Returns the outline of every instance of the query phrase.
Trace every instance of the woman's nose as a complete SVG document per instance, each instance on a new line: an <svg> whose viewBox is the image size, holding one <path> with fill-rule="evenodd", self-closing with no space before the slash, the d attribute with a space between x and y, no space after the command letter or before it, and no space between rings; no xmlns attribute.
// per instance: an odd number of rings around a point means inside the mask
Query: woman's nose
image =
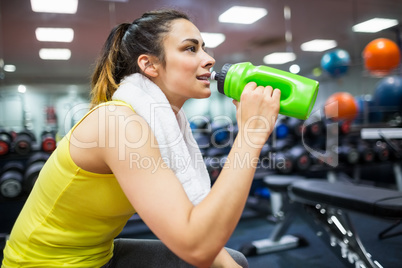
<svg viewBox="0 0 402 268"><path fill-rule="evenodd" d="M206 52L204 52L205 57L204 61L203 66L204 67L212 68L215 64L215 59Z"/></svg>

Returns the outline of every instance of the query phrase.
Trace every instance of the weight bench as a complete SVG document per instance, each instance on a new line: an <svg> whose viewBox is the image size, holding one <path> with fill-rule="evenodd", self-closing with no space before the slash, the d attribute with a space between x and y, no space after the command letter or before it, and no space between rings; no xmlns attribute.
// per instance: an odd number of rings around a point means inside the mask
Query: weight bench
<svg viewBox="0 0 402 268"><path fill-rule="evenodd" d="M288 186L297 180L305 179L304 177L300 177L281 175L276 176L269 176L270 183L267 185L267 178L264 179L264 184L268 186L270 193L272 217L268 217L270 221L274 221L276 223L273 230L268 238L254 241L250 243L247 243L241 247L240 251L246 256L258 255L280 251L299 247L304 241L299 237L287 234L286 233L295 218L299 213L299 211L303 209L301 204L296 204L290 200L287 191Z"/></svg>
<svg viewBox="0 0 402 268"><path fill-rule="evenodd" d="M347 214L348 211L362 213L375 217L402 220L402 192L394 190L358 185L342 181L330 182L323 179L301 179L269 177L264 179L264 182L271 191L282 194L282 209L283 217L278 222L269 238L255 241L245 245L241 250L246 256L271 252L298 246L300 241L294 240L291 245L287 241L285 234L294 216L299 216L312 227L329 246L347 267L383 267L377 261L372 260L371 256L365 249ZM281 247L281 243L290 245Z"/></svg>

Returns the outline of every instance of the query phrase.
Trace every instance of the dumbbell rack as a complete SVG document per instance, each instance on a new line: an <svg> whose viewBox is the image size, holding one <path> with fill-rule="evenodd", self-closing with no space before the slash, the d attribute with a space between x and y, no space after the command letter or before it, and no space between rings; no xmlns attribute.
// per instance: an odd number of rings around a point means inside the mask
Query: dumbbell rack
<svg viewBox="0 0 402 268"><path fill-rule="evenodd" d="M4 132L4 130L0 132L1 135L7 135L11 139L6 139L2 145L2 154L0 154L0 233L9 233L32 188L41 169L55 147L55 141L54 136L51 136L49 132L44 132L39 142L32 133L26 131L19 133Z"/></svg>
<svg viewBox="0 0 402 268"><path fill-rule="evenodd" d="M362 136L362 130L369 129L376 131L391 128L398 131L400 127L396 126L390 127L389 123L382 123L366 125L356 125L344 122L333 122L323 118L313 123L295 120L291 118L278 123L277 126L278 130L273 132L263 149L260 156L260 162L255 173L255 181L262 180L265 176L278 174L285 175L295 175L318 178L332 178L342 173L355 180L366 183L382 184L387 187L397 185L398 190L402 190L402 175L401 162L402 158L397 151L402 149L402 135L390 137L387 142L384 138L387 134L368 139ZM213 184L219 174L230 149L231 148L209 148L204 150L204 159ZM306 149L307 146L322 154L318 157ZM212 131L209 137L204 137L203 143L215 135ZM375 174L380 170L385 170L375 178ZM327 145L332 142L337 146ZM373 168L375 172L367 172ZM233 133L233 139L237 133ZM280 165L281 159L284 164ZM286 137L283 133L287 133Z"/></svg>

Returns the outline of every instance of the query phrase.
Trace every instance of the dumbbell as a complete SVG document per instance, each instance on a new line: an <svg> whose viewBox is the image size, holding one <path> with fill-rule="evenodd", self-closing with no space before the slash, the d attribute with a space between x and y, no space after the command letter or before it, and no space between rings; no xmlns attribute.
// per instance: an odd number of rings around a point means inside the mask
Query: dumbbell
<svg viewBox="0 0 402 268"><path fill-rule="evenodd" d="M344 121L339 124L340 134L342 135L346 135L350 133L351 131L352 122L350 121Z"/></svg>
<svg viewBox="0 0 402 268"><path fill-rule="evenodd" d="M389 139L389 138L382 134L380 134L381 137L389 151L390 155L389 156L389 160L395 161L399 161L402 157L402 140L392 139L394 140Z"/></svg>
<svg viewBox="0 0 402 268"><path fill-rule="evenodd" d="M12 135L9 133L5 131L0 131L0 156L3 155L5 155L9 153L11 148L12 139Z"/></svg>
<svg viewBox="0 0 402 268"><path fill-rule="evenodd" d="M326 162L324 161L326 160L324 156L325 155L319 154L321 155L316 155L312 156L311 155L312 165L314 165L321 168L324 167Z"/></svg>
<svg viewBox="0 0 402 268"><path fill-rule="evenodd" d="M279 139L283 139L287 137L289 133L289 127L286 123L282 122L280 122L275 126L275 130L276 138Z"/></svg>
<svg viewBox="0 0 402 268"><path fill-rule="evenodd" d="M326 135L325 130L325 125L323 121L316 121L306 126L306 133L307 137L314 138L319 137L323 135L325 136Z"/></svg>
<svg viewBox="0 0 402 268"><path fill-rule="evenodd" d="M308 169L312 164L312 160L309 154L302 144L298 144L285 151L280 151L274 154L270 160L276 170L280 173L284 174L288 174L295 170L304 171Z"/></svg>
<svg viewBox="0 0 402 268"><path fill-rule="evenodd" d="M22 189L24 166L21 162L12 161L7 163L3 166L2 173L0 177L0 193L2 197L9 198L16 198L22 193Z"/></svg>
<svg viewBox="0 0 402 268"><path fill-rule="evenodd" d="M328 119L324 117L322 118L325 131L327 132L332 136L337 134L343 136L349 134L351 129L351 122L349 121L335 121L331 119ZM337 123L337 127L332 126Z"/></svg>
<svg viewBox="0 0 402 268"><path fill-rule="evenodd" d="M380 141L376 141L373 145L373 149L375 154L375 157L377 161L382 162L389 160L390 154L388 146L384 142Z"/></svg>
<svg viewBox="0 0 402 268"><path fill-rule="evenodd" d="M303 124L304 124L304 121L291 117L289 118L288 118L283 122L286 123L288 125L289 131L292 134L297 137L302 137L304 134L306 130Z"/></svg>
<svg viewBox="0 0 402 268"><path fill-rule="evenodd" d="M26 169L24 175L23 182L23 186L25 191L30 192L32 189L37 179L42 168L49 157L49 154L42 152L38 152L34 154L27 160L26 167Z"/></svg>
<svg viewBox="0 0 402 268"><path fill-rule="evenodd" d="M310 155L307 151L304 146L299 144L293 147L287 152L287 156L293 161L294 165L294 166L297 170L304 171L308 169L311 166L312 162Z"/></svg>
<svg viewBox="0 0 402 268"><path fill-rule="evenodd" d="M211 125L211 142L212 146L220 148L226 146L230 146L233 140L232 134L230 130L231 125L225 124L220 124L216 122L212 122Z"/></svg>
<svg viewBox="0 0 402 268"><path fill-rule="evenodd" d="M353 165L358 163L360 159L360 155L358 150L351 145L347 144L346 145L342 145L337 148L340 161L349 164Z"/></svg>
<svg viewBox="0 0 402 268"><path fill-rule="evenodd" d="M287 174L291 173L294 169L294 164L292 160L289 156L289 155L283 152L277 152L272 155L271 162L272 167L279 173L283 174Z"/></svg>
<svg viewBox="0 0 402 268"><path fill-rule="evenodd" d="M55 150L56 149L56 145L55 134L53 131L43 131L41 135L41 147L44 152L51 152Z"/></svg>
<svg viewBox="0 0 402 268"><path fill-rule="evenodd" d="M18 154L23 155L27 155L31 152L33 143L36 139L33 133L27 130L25 130L18 133L13 142L14 144L14 151Z"/></svg>
<svg viewBox="0 0 402 268"><path fill-rule="evenodd" d="M364 163L370 163L374 161L375 157L374 151L373 150L368 144L364 142L360 142L357 147L357 149L360 155L361 162Z"/></svg>

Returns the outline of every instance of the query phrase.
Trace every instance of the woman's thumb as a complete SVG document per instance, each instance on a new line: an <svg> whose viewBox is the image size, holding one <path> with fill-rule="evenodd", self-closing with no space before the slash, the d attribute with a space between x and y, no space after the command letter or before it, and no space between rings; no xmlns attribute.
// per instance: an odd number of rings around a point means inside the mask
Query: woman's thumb
<svg viewBox="0 0 402 268"><path fill-rule="evenodd" d="M237 110L239 107L239 102L238 101L233 99L232 102L235 106Z"/></svg>

